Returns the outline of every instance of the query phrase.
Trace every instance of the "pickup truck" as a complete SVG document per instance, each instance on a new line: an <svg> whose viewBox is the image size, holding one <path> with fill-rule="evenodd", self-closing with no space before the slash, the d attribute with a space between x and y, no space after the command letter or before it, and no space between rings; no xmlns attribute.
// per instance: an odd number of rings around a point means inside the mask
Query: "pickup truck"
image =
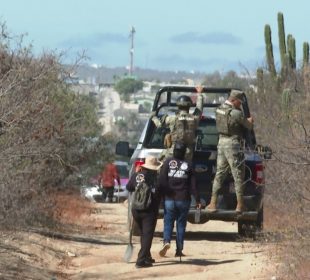
<svg viewBox="0 0 310 280"><path fill-rule="evenodd" d="M228 176L219 193L217 205L218 211L212 213L207 211L205 207L210 201L212 190L212 184L216 170L216 165L218 134L216 127L215 113L215 109L219 106L228 98L232 88L214 88L204 87L202 91L204 98L203 112L196 133L196 137L193 161L198 190L201 197L202 208L199 213L195 208L195 202L193 201L188 217L188 221L192 223L204 223L210 220L233 221L237 222L238 226L238 233L243 236L247 236L263 228L263 201L265 185L263 158L267 159L271 157L271 149L257 145L254 130L249 130L245 131L245 141L244 146L246 171L245 174L245 182L244 199L246 210L240 214L235 211L236 205L236 197L234 183L232 176ZM138 166L143 164L146 156L151 155L159 157L164 148L164 137L169 131L169 127L156 127L150 118L147 122L135 149L130 148L129 143L124 141L118 142L116 146L116 153L120 155L131 157L130 162L132 171ZM160 118L167 114L174 114L177 112L176 99L181 95L189 95L193 102L192 112L194 111L197 94L196 88L189 86L167 86L160 89L156 94L152 110L156 112L156 115ZM242 109L246 117L250 117L250 113L246 96L244 93L243 98ZM159 212L159 217L163 218L163 209L161 208Z"/></svg>

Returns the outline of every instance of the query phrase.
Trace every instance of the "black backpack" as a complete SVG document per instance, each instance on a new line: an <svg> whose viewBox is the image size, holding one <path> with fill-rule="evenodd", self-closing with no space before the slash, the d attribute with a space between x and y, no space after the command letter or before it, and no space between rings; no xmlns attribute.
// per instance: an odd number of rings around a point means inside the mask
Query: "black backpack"
<svg viewBox="0 0 310 280"><path fill-rule="evenodd" d="M132 209L139 210L145 210L149 209L150 206L152 201L152 191L150 186L144 181L142 181L137 184L135 191L133 195L132 204Z"/></svg>

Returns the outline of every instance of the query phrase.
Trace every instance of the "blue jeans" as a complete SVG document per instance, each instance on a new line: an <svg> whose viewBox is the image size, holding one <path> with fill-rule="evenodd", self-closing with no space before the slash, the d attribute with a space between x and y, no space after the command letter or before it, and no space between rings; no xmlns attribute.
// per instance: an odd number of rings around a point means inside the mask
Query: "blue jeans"
<svg viewBox="0 0 310 280"><path fill-rule="evenodd" d="M174 226L174 222L176 221L176 244L178 252L183 250L184 238L187 221L187 217L190 207L191 201L184 200L180 201L170 200L165 200L164 205L164 243L171 242L172 235Z"/></svg>

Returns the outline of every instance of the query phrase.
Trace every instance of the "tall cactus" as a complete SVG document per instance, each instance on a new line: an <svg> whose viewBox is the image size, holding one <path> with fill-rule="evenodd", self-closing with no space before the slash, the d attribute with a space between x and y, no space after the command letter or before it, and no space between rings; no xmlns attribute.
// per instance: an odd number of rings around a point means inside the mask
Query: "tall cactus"
<svg viewBox="0 0 310 280"><path fill-rule="evenodd" d="M273 77L275 78L277 73L276 72L275 66L273 53L273 49L271 37L271 29L269 24L265 25L265 30L264 35L265 35L266 53L267 61L268 65L268 69L272 76Z"/></svg>
<svg viewBox="0 0 310 280"><path fill-rule="evenodd" d="M257 91L260 96L263 93L264 89L264 83L263 74L263 70L262 68L258 68L257 71Z"/></svg>
<svg viewBox="0 0 310 280"><path fill-rule="evenodd" d="M279 12L278 15L278 30L279 44L281 63L281 72L283 73L286 67L286 63L285 59L286 49L285 34L284 19L283 14Z"/></svg>
<svg viewBox="0 0 310 280"><path fill-rule="evenodd" d="M284 115L285 115L288 119L290 110L291 102L291 90L287 88L285 88L282 93L282 111Z"/></svg>
<svg viewBox="0 0 310 280"><path fill-rule="evenodd" d="M296 69L296 46L295 39L290 33L287 37L287 42L289 58L290 67L293 69Z"/></svg>
<svg viewBox="0 0 310 280"><path fill-rule="evenodd" d="M304 68L309 65L309 44L308 42L304 42L303 45L303 68Z"/></svg>
<svg viewBox="0 0 310 280"><path fill-rule="evenodd" d="M297 66L296 60L297 62L296 57L296 44L295 39L293 36L291 42L291 48L290 46L291 51L289 52L291 52L292 60L293 69L296 69L296 64Z"/></svg>

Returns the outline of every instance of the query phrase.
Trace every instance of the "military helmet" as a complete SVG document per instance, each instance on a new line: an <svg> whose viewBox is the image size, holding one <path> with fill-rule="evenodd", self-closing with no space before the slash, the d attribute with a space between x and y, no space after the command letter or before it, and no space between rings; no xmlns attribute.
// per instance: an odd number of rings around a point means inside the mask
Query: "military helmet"
<svg viewBox="0 0 310 280"><path fill-rule="evenodd" d="M192 101L190 97L185 95L181 95L183 96L179 96L177 99L176 104L178 107L191 107L193 105Z"/></svg>

